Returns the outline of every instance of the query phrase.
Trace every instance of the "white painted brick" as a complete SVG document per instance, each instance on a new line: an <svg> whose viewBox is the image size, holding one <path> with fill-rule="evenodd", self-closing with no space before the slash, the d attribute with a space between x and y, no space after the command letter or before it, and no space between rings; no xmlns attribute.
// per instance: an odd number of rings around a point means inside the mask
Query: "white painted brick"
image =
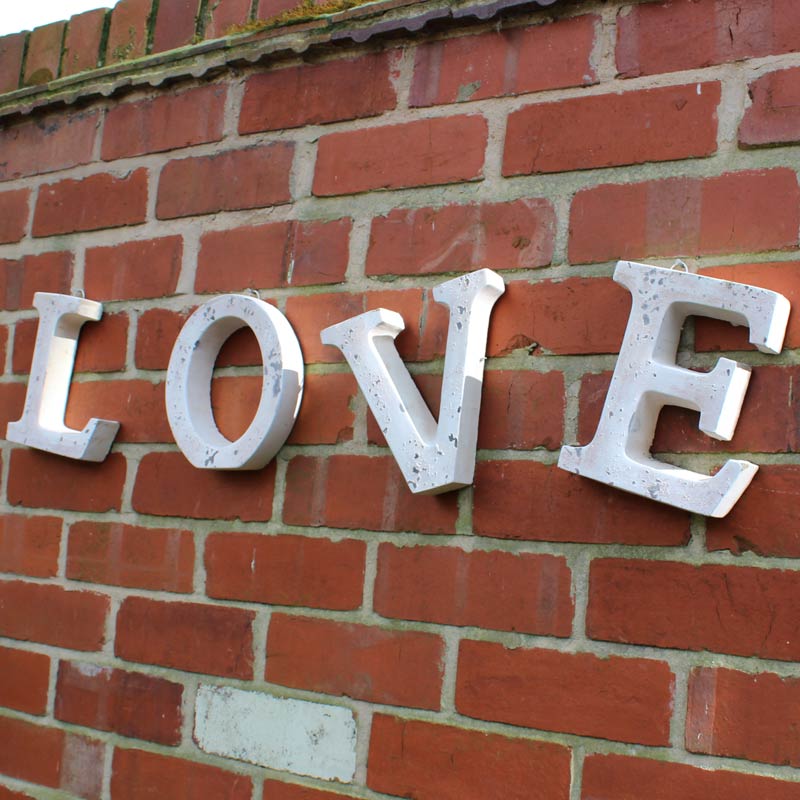
<svg viewBox="0 0 800 800"><path fill-rule="evenodd" d="M286 698L278 698L262 693L209 685L199 685L196 698L194 738L200 748L206 752L304 776L348 782L353 779L356 763L356 725L353 712L346 708Z"/></svg>

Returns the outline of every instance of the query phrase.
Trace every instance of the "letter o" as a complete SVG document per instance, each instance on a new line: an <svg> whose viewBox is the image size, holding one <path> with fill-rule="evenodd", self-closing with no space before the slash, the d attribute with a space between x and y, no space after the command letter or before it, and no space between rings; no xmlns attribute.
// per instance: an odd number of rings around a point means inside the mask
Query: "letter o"
<svg viewBox="0 0 800 800"><path fill-rule="evenodd" d="M171 354L166 381L166 401L168 420L179 448L194 467L210 469L259 469L268 463L283 445L291 430L298 413L303 391L303 361L299 342L291 325L279 310L255 297L229 294L217 297L198 308L189 318L180 333ZM259 343L263 365L262 387L258 409L249 427L237 440L231 441L221 434L215 422L210 397L211 379L218 354L225 341L236 331L246 326L250 327Z"/></svg>

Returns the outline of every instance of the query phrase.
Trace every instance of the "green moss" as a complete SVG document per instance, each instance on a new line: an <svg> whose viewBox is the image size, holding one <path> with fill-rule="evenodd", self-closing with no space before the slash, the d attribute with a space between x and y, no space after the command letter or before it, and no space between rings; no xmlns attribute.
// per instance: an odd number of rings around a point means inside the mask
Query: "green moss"
<svg viewBox="0 0 800 800"><path fill-rule="evenodd" d="M225 35L233 35L258 32L266 29L309 21L370 3L376 0L328 0L317 5L311 0L304 0L296 7L285 11L273 17L254 20L245 24L231 26L225 31Z"/></svg>

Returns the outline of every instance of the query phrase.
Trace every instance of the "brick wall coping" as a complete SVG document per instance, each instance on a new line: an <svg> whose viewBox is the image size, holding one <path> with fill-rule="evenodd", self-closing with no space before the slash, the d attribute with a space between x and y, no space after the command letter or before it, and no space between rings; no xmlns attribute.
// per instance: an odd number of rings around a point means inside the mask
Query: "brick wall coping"
<svg viewBox="0 0 800 800"><path fill-rule="evenodd" d="M43 107L62 104L69 105L98 96L108 97L122 90L149 85L154 87L190 76L196 78L219 70L228 65L244 64L294 54L298 55L318 46L366 42L370 38L414 33L432 24L440 25L449 20L490 19L505 11L552 6L558 0L469 0L462 2L447 0L378 0L331 13L322 4L317 12L312 8L298 21L293 21L292 14L281 14L263 23L256 20L233 28L233 33L206 40L197 32L186 46L154 52L152 31L159 22L154 11L147 19L148 53L140 57L100 66L33 85L26 85L26 77L36 65L26 66L25 58L30 59L34 37L50 28L60 26L61 55L55 59L63 68L69 27L77 18L0 38L0 120L29 113ZM19 71L18 89L2 92L13 77L8 72L15 68ZM202 25L206 36L211 29L202 20L204 13L199 10L195 16L197 31ZM19 47L20 55L16 60L9 55L12 45ZM104 40L108 35L108 18L116 9L106 12ZM177 0L161 0L159 12ZM190 0L201 9L206 6L201 0ZM100 50L106 47L106 42L97 41ZM106 61L105 54L101 52L97 61ZM83 17L99 12L87 12Z"/></svg>

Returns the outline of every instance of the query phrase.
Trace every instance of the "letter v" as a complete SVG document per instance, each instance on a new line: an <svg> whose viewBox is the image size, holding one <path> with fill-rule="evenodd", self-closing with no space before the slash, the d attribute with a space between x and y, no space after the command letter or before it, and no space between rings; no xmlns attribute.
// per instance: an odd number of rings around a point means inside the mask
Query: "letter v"
<svg viewBox="0 0 800 800"><path fill-rule="evenodd" d="M473 480L479 414L489 320L494 304L504 291L503 279L490 269L482 270L450 280L434 288L433 299L449 308L450 316L438 424L434 419L396 350L394 339L405 327L402 317L395 312L382 308L367 312L321 331L322 342L338 347L347 359L412 493L435 494L469 485Z"/></svg>

